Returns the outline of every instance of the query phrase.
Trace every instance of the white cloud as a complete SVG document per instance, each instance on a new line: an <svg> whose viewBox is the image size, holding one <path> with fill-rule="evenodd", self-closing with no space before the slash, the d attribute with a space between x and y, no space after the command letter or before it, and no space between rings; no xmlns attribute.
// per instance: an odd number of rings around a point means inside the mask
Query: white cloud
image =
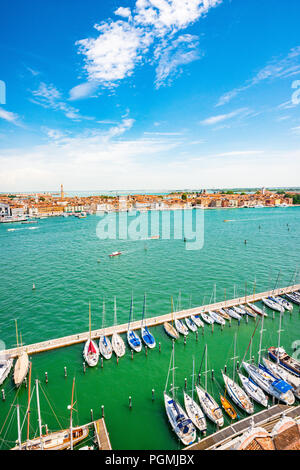
<svg viewBox="0 0 300 470"><path fill-rule="evenodd" d="M6 110L2 108L0 108L0 119L3 119L8 122L16 125L20 125L19 122L19 116L16 114L12 112Z"/></svg>
<svg viewBox="0 0 300 470"><path fill-rule="evenodd" d="M189 35L182 35L176 39L175 35L181 30L186 28L203 16L207 14L210 9L220 4L223 0L137 0L133 12L128 8L120 7L114 12L125 19L114 21L110 20L94 26L98 33L97 38L88 38L77 41L78 52L84 56L84 67L88 81L93 81L104 87L110 87L117 86L120 81L132 75L136 66L149 61L153 64L158 63L156 71L156 88L170 82L170 78L181 65L189 63L199 58L200 54L195 50L198 45L197 37ZM74 99L81 98L91 95L87 84L71 89L71 95ZM154 47L154 55L150 56L150 46Z"/></svg>
<svg viewBox="0 0 300 470"><path fill-rule="evenodd" d="M296 75L300 73L300 46L298 46L292 49L291 49L287 56L282 59L274 59L258 72L253 78L249 80L242 86L234 89L228 92L221 96L216 106L221 106L228 103L235 97L242 92L258 84L267 80L279 79L286 78Z"/></svg>
<svg viewBox="0 0 300 470"><path fill-rule="evenodd" d="M125 18L129 18L131 16L131 12L130 8L120 7L114 12L115 15L120 16Z"/></svg>
<svg viewBox="0 0 300 470"><path fill-rule="evenodd" d="M250 111L246 108L242 108L226 114L222 114L214 116L212 116L202 121L201 122L202 125L214 125L224 121L226 121L235 117L243 115L248 115Z"/></svg>
<svg viewBox="0 0 300 470"><path fill-rule="evenodd" d="M91 38L81 40L76 43L79 47L79 52L85 56L85 69L88 75L89 80L97 81L106 86L111 86L116 82L125 78L131 75L135 67L142 59L141 53L146 51L151 42L150 35L124 21L117 21L94 26L100 34L96 39Z"/></svg>
<svg viewBox="0 0 300 470"><path fill-rule="evenodd" d="M69 93L70 95L69 99L72 101L73 100L79 100L83 98L85 98L94 94L98 88L98 84L92 81L88 82L86 82L78 85L72 88Z"/></svg>
<svg viewBox="0 0 300 470"><path fill-rule="evenodd" d="M177 78L182 71L180 68L182 65L187 64L198 59L200 55L197 49L198 45L198 37L187 34L180 36L169 45L163 43L158 47L156 48L154 58L159 61L156 70L156 77L155 84L157 88L170 83L173 76L176 74Z"/></svg>
<svg viewBox="0 0 300 470"><path fill-rule="evenodd" d="M66 117L70 119L75 121L79 121L82 119L93 119L88 117L82 116L80 115L79 110L65 103L62 98L61 92L55 87L52 84L48 85L42 82L37 90L32 91L33 98L31 101L47 109L51 109L63 112Z"/></svg>

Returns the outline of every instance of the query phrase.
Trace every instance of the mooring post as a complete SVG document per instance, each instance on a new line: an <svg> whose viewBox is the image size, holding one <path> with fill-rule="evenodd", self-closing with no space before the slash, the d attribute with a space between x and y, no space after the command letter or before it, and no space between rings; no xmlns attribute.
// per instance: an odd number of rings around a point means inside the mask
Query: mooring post
<svg viewBox="0 0 300 470"><path fill-rule="evenodd" d="M186 336L184 336L184 347L186 344Z"/></svg>
<svg viewBox="0 0 300 470"><path fill-rule="evenodd" d="M161 352L161 343L159 341L159 352Z"/></svg>
<svg viewBox="0 0 300 470"><path fill-rule="evenodd" d="M147 358L147 352L148 348L146 344L145 347L145 354Z"/></svg>
<svg viewBox="0 0 300 470"><path fill-rule="evenodd" d="M196 332L196 341L198 341L198 329Z"/></svg>
<svg viewBox="0 0 300 470"><path fill-rule="evenodd" d="M116 360L117 364L118 366L119 360L119 356L117 356L117 362Z"/></svg>
<svg viewBox="0 0 300 470"><path fill-rule="evenodd" d="M155 389L152 389L152 401L156 400L155 399Z"/></svg>
<svg viewBox="0 0 300 470"><path fill-rule="evenodd" d="M132 409L132 398L133 397L129 396L129 408Z"/></svg>
<svg viewBox="0 0 300 470"><path fill-rule="evenodd" d="M83 372L86 373L86 365L84 361L83 364Z"/></svg>
<svg viewBox="0 0 300 470"><path fill-rule="evenodd" d="M212 372L212 377L211 377L213 381L214 379L214 369L212 369L211 374Z"/></svg>
<svg viewBox="0 0 300 470"><path fill-rule="evenodd" d="M93 421L93 409L90 410L91 416L91 421Z"/></svg>
<svg viewBox="0 0 300 470"><path fill-rule="evenodd" d="M5 391L6 390L2 389L2 399L4 402L6 398L5 395Z"/></svg>
<svg viewBox="0 0 300 470"><path fill-rule="evenodd" d="M46 385L48 382L48 374L49 373L45 372L45 379Z"/></svg>
<svg viewBox="0 0 300 470"><path fill-rule="evenodd" d="M224 369L225 375L227 371L227 365L225 363Z"/></svg>
<svg viewBox="0 0 300 470"><path fill-rule="evenodd" d="M101 406L101 413L102 411L101 415L102 413L102 418L106 417L105 416L104 409L104 405Z"/></svg>
<svg viewBox="0 0 300 470"><path fill-rule="evenodd" d="M64 376L67 377L67 368L65 365L64 370Z"/></svg>
<svg viewBox="0 0 300 470"><path fill-rule="evenodd" d="M237 361L237 363L236 368L238 372L239 370L239 361Z"/></svg>
<svg viewBox="0 0 300 470"><path fill-rule="evenodd" d="M185 390L187 387L187 378L185 378Z"/></svg>
<svg viewBox="0 0 300 470"><path fill-rule="evenodd" d="M201 373L199 373L198 376L198 381L200 385L201 383Z"/></svg>
<svg viewBox="0 0 300 470"><path fill-rule="evenodd" d="M131 350L131 358L133 361L133 350Z"/></svg>
<svg viewBox="0 0 300 470"><path fill-rule="evenodd" d="M214 323L212 323L212 328L211 329L213 334L214 332Z"/></svg>
<svg viewBox="0 0 300 470"><path fill-rule="evenodd" d="M104 364L103 358L101 355L101 368L103 368L103 362Z"/></svg>
<svg viewBox="0 0 300 470"><path fill-rule="evenodd" d="M25 387L27 390L27 378L26 376L24 380L25 382Z"/></svg>

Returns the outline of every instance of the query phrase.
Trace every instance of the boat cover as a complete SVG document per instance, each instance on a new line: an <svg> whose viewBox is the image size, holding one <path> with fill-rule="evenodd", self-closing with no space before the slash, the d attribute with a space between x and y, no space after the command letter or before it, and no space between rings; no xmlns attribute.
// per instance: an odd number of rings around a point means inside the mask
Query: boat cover
<svg viewBox="0 0 300 470"><path fill-rule="evenodd" d="M91 354L96 354L96 350L92 342L93 341L90 341L88 349L88 353Z"/></svg>
<svg viewBox="0 0 300 470"><path fill-rule="evenodd" d="M292 389L292 386L288 384L288 383L283 380L278 379L273 382L272 385L275 389L281 393L285 393Z"/></svg>

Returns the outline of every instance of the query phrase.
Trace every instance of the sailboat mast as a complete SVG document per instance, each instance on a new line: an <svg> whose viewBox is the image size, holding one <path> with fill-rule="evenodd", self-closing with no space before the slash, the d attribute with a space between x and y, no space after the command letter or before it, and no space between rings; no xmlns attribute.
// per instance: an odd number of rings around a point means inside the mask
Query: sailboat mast
<svg viewBox="0 0 300 470"><path fill-rule="evenodd" d="M44 444L42 436L42 425L40 409L39 392L39 382L37 378L36 381L36 396L37 400L38 416L39 430L40 436L40 440L41 450L45 449L44 448Z"/></svg>
<svg viewBox="0 0 300 470"><path fill-rule="evenodd" d="M116 299L116 295L114 298L114 326L116 326L117 318L117 312Z"/></svg>
<svg viewBox="0 0 300 470"><path fill-rule="evenodd" d="M235 332L234 339L234 350L233 365L233 382L235 379L235 367L236 351L236 343L237 335Z"/></svg>
<svg viewBox="0 0 300 470"><path fill-rule="evenodd" d="M173 341L173 347L172 345L173 351L173 359L172 376L172 393L173 401L175 398L175 367L175 356L174 339Z"/></svg>
<svg viewBox="0 0 300 470"><path fill-rule="evenodd" d="M31 374L32 364L30 361L29 376L28 394L28 402L27 419L27 441L29 441L30 425L30 406L31 384Z"/></svg>
<svg viewBox="0 0 300 470"><path fill-rule="evenodd" d="M281 330L282 318L282 312L280 312L279 328L278 333L278 347L277 360L277 364L279 364L279 350L280 346L281 332L284 330Z"/></svg>
<svg viewBox="0 0 300 470"><path fill-rule="evenodd" d="M73 405L74 395L75 377L73 378L72 395L71 401L70 416L70 450L73 450L73 438L72 421Z"/></svg>
<svg viewBox="0 0 300 470"><path fill-rule="evenodd" d="M195 367L195 360L193 356L193 367L192 382L192 399L194 399L194 383Z"/></svg>
<svg viewBox="0 0 300 470"><path fill-rule="evenodd" d="M102 329L104 330L105 327L105 300L103 297L103 310L102 325ZM103 330L103 333L105 332Z"/></svg>
<svg viewBox="0 0 300 470"><path fill-rule="evenodd" d="M262 324L260 334L260 343L259 347L258 364L259 364L261 359L261 355L262 339L263 333L264 329L263 331L264 319L264 314L262 317Z"/></svg>
<svg viewBox="0 0 300 470"><path fill-rule="evenodd" d="M89 302L89 335L91 341L91 302Z"/></svg>
<svg viewBox="0 0 300 470"><path fill-rule="evenodd" d="M205 354L205 391L207 391L207 345L206 343Z"/></svg>
<svg viewBox="0 0 300 470"><path fill-rule="evenodd" d="M15 320L16 333L17 347L18 348L19 347L18 332L17 320Z"/></svg>
<svg viewBox="0 0 300 470"><path fill-rule="evenodd" d="M22 447L22 439L21 434L20 417L20 407L18 403L17 405L17 418L18 434L18 440L19 448L21 451Z"/></svg>

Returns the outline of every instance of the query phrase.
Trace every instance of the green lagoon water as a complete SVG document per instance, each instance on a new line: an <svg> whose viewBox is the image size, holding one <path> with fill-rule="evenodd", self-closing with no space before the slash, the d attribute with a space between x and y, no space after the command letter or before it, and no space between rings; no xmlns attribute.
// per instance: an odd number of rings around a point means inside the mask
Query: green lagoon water
<svg viewBox="0 0 300 470"><path fill-rule="evenodd" d="M274 288L276 284L282 287L300 281L295 272L300 265L300 207L292 208L205 210L205 237L203 249L196 251L187 251L183 240L155 240L143 241L100 240L96 234L98 216L89 216L85 219L59 218L40 220L36 225L0 224L0 240L1 254L0 339L8 348L16 345L14 320L17 319L23 342L27 344L88 330L88 302L92 304L92 328L99 328L102 324L102 300L106 299L106 325L113 324L113 296L118 296L118 323L128 322L131 292L134 298L134 319L141 318L144 291L147 293L147 315L152 316L170 312L170 296L176 301L181 290L181 308L209 303L215 283L217 300L223 300L226 288L226 299L245 294L245 282L250 295L255 285L256 292ZM83 371L82 345L40 354L33 357L32 379L40 378L42 419L52 430L60 428L48 404L49 400L62 426L68 427L72 380L76 377L76 425L90 421L90 409L94 410L94 419L101 416L101 405L105 405L105 417L113 449L178 449L180 446L167 421L163 403L163 395L172 345L160 325L152 330L157 343L161 342L161 352L156 348L145 355L145 349L132 359L128 346L126 355L117 362L115 357L96 368ZM185 376L191 389L192 360L194 356L198 373L205 344L208 343L209 367L215 370L215 382L209 381L209 389L217 399L222 382L220 371L226 362L229 374L232 369L234 335L237 331L237 352L242 359L255 326L255 321L243 319L239 327L234 320L230 328L228 323L223 331L216 325L213 333L207 325L202 335L189 334L186 346L181 337L175 344L177 397L181 402ZM23 418L27 402L27 391L24 386L19 390L17 398L10 375L3 386L6 393L6 402L0 402L1 449L12 447L17 438L15 406L5 422L10 406L19 402ZM291 354L293 341L300 339L300 319L299 308L295 306L292 314L285 313L283 320L282 346ZM276 345L279 316L270 312L266 320L263 346ZM31 435L37 432L36 404L32 399ZM110 259L107 254L120 249L124 254L117 258ZM258 353L259 333L254 336L253 353ZM49 383L45 385L45 371L48 371ZM128 405L128 396L132 396L132 410ZM68 376L64 378L64 366L67 366ZM209 423L209 433L216 429ZM156 400L151 401L154 387ZM31 290L34 282L37 290ZM23 439L26 433L24 425Z"/></svg>

